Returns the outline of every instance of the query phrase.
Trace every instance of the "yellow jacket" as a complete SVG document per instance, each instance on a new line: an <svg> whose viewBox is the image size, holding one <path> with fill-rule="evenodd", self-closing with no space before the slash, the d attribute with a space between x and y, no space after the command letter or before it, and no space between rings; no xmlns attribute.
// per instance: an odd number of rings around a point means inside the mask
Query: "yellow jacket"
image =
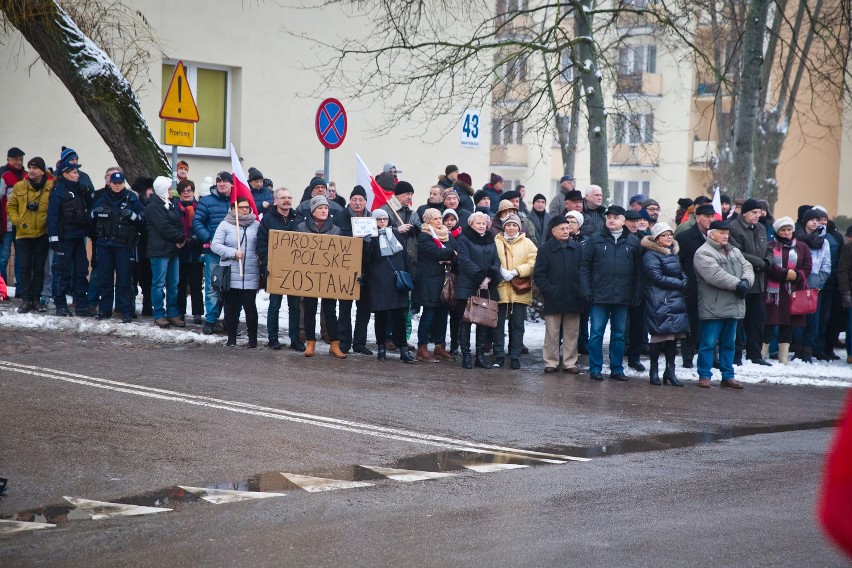
<svg viewBox="0 0 852 568"><path fill-rule="evenodd" d="M47 214L49 197L53 184L53 180L47 180L42 190L36 190L32 185L28 177L13 186L12 192L8 199L7 206L8 218L16 228L16 238L36 238L47 234ZM38 203L38 210L30 211L26 206L31 202Z"/></svg>
<svg viewBox="0 0 852 568"><path fill-rule="evenodd" d="M537 248L533 242L522 233L510 244L504 237L502 232L495 237L496 247L502 268L510 271L517 269L520 277L531 277L534 269L537 253ZM509 281L503 281L498 284L499 303L519 303L528 305L532 303L532 291L521 294L515 292Z"/></svg>

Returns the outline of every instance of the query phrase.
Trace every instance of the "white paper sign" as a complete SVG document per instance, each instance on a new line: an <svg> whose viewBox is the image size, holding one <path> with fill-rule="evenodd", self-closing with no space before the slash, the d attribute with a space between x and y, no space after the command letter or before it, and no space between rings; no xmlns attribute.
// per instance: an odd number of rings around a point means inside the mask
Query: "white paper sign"
<svg viewBox="0 0 852 568"><path fill-rule="evenodd" d="M461 127L461 146L471 148L479 148L481 131L480 124L480 109L467 109L462 116Z"/></svg>
<svg viewBox="0 0 852 568"><path fill-rule="evenodd" d="M376 219L371 217L352 217L351 220L352 221L353 237L363 237L367 236L376 237L378 236Z"/></svg>

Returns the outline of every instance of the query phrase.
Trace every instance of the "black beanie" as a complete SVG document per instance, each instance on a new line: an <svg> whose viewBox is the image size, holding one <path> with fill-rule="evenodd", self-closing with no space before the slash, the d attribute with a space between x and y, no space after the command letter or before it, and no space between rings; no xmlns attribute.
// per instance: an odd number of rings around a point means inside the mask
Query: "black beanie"
<svg viewBox="0 0 852 568"><path fill-rule="evenodd" d="M741 212L743 214L756 209L761 209L760 203L755 199L750 198L745 201L741 207Z"/></svg>
<svg viewBox="0 0 852 568"><path fill-rule="evenodd" d="M536 194L533 198L533 203L534 203L539 200L543 200L547 201L546 197L542 194Z"/></svg>
<svg viewBox="0 0 852 568"><path fill-rule="evenodd" d="M473 197L474 205L478 205L480 201L489 196L486 192L482 190L479 190L474 193Z"/></svg>
<svg viewBox="0 0 852 568"><path fill-rule="evenodd" d="M365 198L366 200L366 192L364 188L360 185L356 185L353 189L350 195L350 200L355 196L359 195Z"/></svg>
<svg viewBox="0 0 852 568"><path fill-rule="evenodd" d="M803 213L802 218L802 225L806 224L809 220L814 219L818 219L822 217L822 211L815 208L811 208Z"/></svg>
<svg viewBox="0 0 852 568"><path fill-rule="evenodd" d="M28 168L33 166L39 169L43 172L47 172L45 162L43 158L36 156L29 160L27 164Z"/></svg>
<svg viewBox="0 0 852 568"><path fill-rule="evenodd" d="M257 169L251 166L248 171L248 181L250 182L259 179L263 179L263 174Z"/></svg>
<svg viewBox="0 0 852 568"><path fill-rule="evenodd" d="M414 193L414 189L412 185L408 182L404 181L399 181L396 185L394 191L394 195L399 195L409 193Z"/></svg>

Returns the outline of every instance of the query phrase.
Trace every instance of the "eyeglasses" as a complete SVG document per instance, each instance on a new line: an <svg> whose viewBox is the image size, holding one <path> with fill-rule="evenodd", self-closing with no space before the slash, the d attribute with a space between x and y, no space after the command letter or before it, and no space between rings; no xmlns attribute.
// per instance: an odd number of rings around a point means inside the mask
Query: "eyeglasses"
<svg viewBox="0 0 852 568"><path fill-rule="evenodd" d="M238 209L243 210L251 210L251 207L249 206L238 206Z"/></svg>
<svg viewBox="0 0 852 568"><path fill-rule="evenodd" d="M180 193L191 193L195 190L189 187L186 187L181 190Z"/></svg>
<svg viewBox="0 0 852 568"><path fill-rule="evenodd" d="M646 210L652 212L659 212L660 210L660 208L655 206L646 207Z"/></svg>

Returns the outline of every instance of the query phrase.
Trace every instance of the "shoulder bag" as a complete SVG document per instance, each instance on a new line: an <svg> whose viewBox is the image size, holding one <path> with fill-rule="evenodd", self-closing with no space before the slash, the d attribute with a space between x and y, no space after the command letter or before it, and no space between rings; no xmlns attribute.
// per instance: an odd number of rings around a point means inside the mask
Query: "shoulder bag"
<svg viewBox="0 0 852 568"><path fill-rule="evenodd" d="M790 304L790 315L808 315L816 313L818 306L818 289L810 289L806 280L804 280L805 288L791 293Z"/></svg>
<svg viewBox="0 0 852 568"><path fill-rule="evenodd" d="M515 276L509 281L514 291L519 294L524 294L532 290L532 282L530 277L525 277ZM507 262L510 257L510 251L504 241L504 249Z"/></svg>
<svg viewBox="0 0 852 568"><path fill-rule="evenodd" d="M450 306L454 305L456 301L456 275L452 273L451 266L447 265L445 267L445 276L442 288L440 294L440 303Z"/></svg>
<svg viewBox="0 0 852 568"><path fill-rule="evenodd" d="M413 291L415 287L413 280L409 272L403 270L399 270L394 266L389 257L385 257L393 270L395 277L395 286L398 291L403 292Z"/></svg>
<svg viewBox="0 0 852 568"><path fill-rule="evenodd" d="M480 288L475 295L470 296L467 301L462 320L466 323L470 323L496 329L498 320L498 303L488 297L488 288ZM485 296L480 295L484 290Z"/></svg>

